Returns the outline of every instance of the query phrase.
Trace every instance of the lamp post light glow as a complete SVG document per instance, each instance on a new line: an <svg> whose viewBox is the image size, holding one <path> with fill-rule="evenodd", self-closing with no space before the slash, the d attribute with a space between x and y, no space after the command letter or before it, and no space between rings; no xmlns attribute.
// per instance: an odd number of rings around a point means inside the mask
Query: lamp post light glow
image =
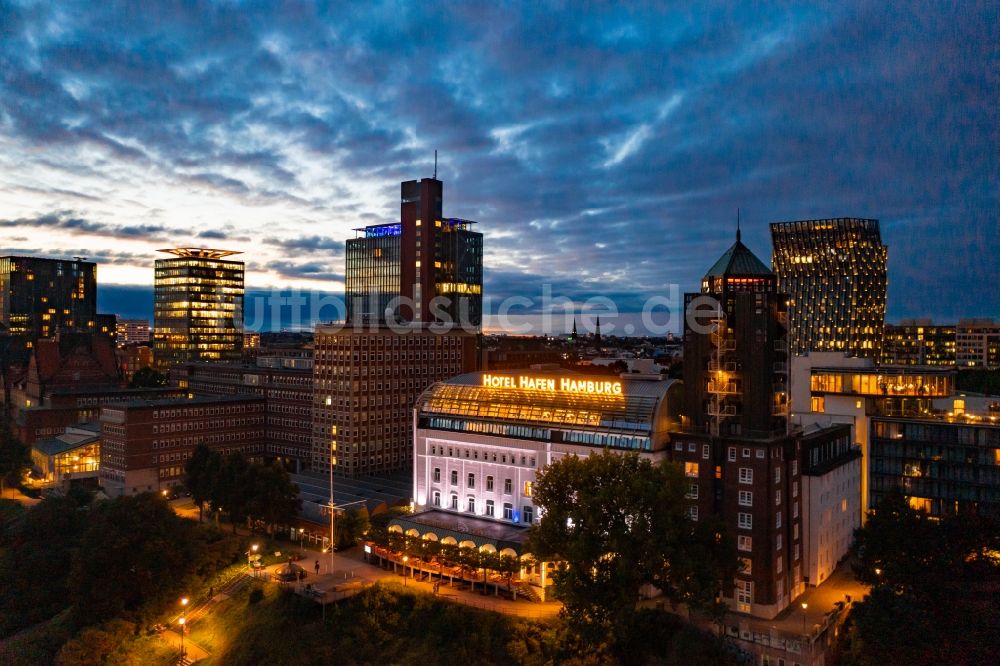
<svg viewBox="0 0 1000 666"><path fill-rule="evenodd" d="M801 605L803 612L803 633L806 633L806 611L808 607L808 603L804 602Z"/></svg>
<svg viewBox="0 0 1000 666"><path fill-rule="evenodd" d="M183 616L179 618L178 622L180 630L181 642L181 658L184 659L185 655L184 641L185 627L186 622Z"/></svg>
<svg viewBox="0 0 1000 666"><path fill-rule="evenodd" d="M408 556L404 555L402 559L403 560L404 568L404 586L406 586L407 582L407 568Z"/></svg>
<svg viewBox="0 0 1000 666"><path fill-rule="evenodd" d="M303 549L304 535L304 528L299 528L298 531L300 539L300 550Z"/></svg>

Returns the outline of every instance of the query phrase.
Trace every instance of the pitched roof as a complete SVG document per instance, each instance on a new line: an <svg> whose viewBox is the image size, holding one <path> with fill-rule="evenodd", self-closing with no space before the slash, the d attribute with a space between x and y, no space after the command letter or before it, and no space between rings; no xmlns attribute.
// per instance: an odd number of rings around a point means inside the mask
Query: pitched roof
<svg viewBox="0 0 1000 666"><path fill-rule="evenodd" d="M763 275L770 276L774 275L773 271L769 268L748 248L741 242L739 233L737 233L737 240L719 259L709 270L704 277L731 276L748 276Z"/></svg>

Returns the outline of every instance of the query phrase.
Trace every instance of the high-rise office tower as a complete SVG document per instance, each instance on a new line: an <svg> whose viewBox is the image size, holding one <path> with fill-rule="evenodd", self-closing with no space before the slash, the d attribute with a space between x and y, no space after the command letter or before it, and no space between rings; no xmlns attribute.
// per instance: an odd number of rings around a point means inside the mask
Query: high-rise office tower
<svg viewBox="0 0 1000 666"><path fill-rule="evenodd" d="M443 183L435 178L425 178L419 181L406 181L401 184L401 211L399 223L373 225L355 230L362 235L346 242L346 280L347 321L377 323L391 320L422 323L451 322L478 329L482 318L482 234L472 231L473 221L442 217Z"/></svg>
<svg viewBox="0 0 1000 666"><path fill-rule="evenodd" d="M154 359L159 368L167 368L175 363L197 361L240 361L242 354L242 326L244 287L244 262L224 259L240 252L200 248L175 248L160 251L175 255L167 259L157 259L155 263L154 342Z"/></svg>
<svg viewBox="0 0 1000 666"><path fill-rule="evenodd" d="M96 307L96 264L76 258L69 260L13 256L0 257L0 322L10 335L22 337L28 344L40 338L54 336L58 331L93 332L98 330Z"/></svg>
<svg viewBox="0 0 1000 666"><path fill-rule="evenodd" d="M313 469L324 469L333 461L337 475L350 477L410 469L413 463L413 407L419 395L431 384L476 369L476 334L454 327L449 330L434 332L426 325L413 323L405 325L352 327L317 326L315 332L315 361L313 373Z"/></svg>
<svg viewBox="0 0 1000 666"><path fill-rule="evenodd" d="M887 248L882 244L878 220L849 218L774 223L770 224L773 247L772 266L778 278L778 290L789 295L790 348L793 355L813 351L837 351L879 360L883 340L887 282Z"/></svg>

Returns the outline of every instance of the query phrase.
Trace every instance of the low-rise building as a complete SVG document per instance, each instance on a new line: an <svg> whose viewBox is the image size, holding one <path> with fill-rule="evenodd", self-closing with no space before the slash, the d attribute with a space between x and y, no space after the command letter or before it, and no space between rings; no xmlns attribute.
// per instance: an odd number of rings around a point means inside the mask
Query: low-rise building
<svg viewBox="0 0 1000 666"><path fill-rule="evenodd" d="M32 447L33 475L40 480L43 485L67 489L71 482L86 479L97 479L100 466L100 423L92 422L66 428L62 434L37 441Z"/></svg>
<svg viewBox="0 0 1000 666"><path fill-rule="evenodd" d="M100 473L100 483L109 496L129 495L165 489L183 482L185 463L197 445L204 444L224 455L239 452L252 459L264 460L266 404L264 398L245 396L218 396L187 399L147 401L107 405L101 409L102 439Z"/></svg>

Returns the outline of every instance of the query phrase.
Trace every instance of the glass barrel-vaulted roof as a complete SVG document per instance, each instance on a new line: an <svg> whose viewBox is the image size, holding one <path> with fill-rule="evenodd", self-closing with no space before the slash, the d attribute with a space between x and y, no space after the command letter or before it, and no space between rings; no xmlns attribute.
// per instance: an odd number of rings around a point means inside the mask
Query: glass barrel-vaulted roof
<svg viewBox="0 0 1000 666"><path fill-rule="evenodd" d="M434 384L423 393L416 403L419 417L445 416L546 427L569 427L633 433L651 433L657 430L657 412L674 380L644 381L605 376L561 375L526 371L522 373L471 373ZM552 379L554 390L547 390L544 383L536 383L531 389L519 386L521 377ZM511 378L508 386L484 386L484 376ZM575 383L573 389L564 390L560 382L567 377ZM618 384L618 392L600 392L600 388L608 388L609 384ZM585 389L587 381L600 382L589 391Z"/></svg>

